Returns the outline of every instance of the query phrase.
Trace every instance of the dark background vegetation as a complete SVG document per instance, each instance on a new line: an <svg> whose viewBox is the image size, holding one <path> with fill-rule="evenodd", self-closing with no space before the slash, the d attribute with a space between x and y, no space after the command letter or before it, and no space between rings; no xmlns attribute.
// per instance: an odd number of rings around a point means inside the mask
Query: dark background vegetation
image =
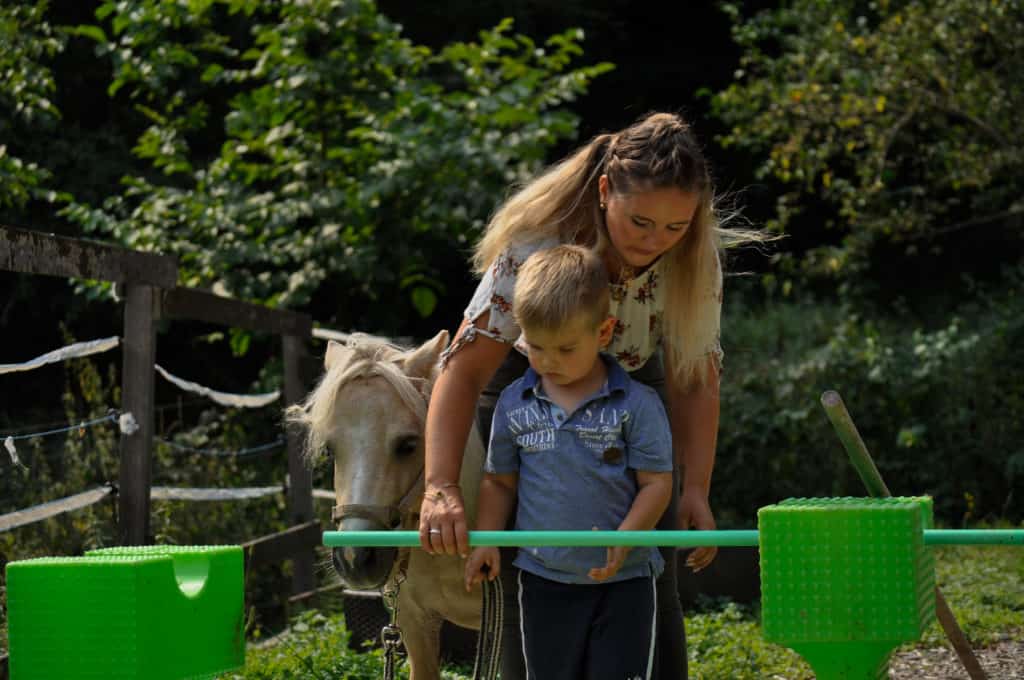
<svg viewBox="0 0 1024 680"><path fill-rule="evenodd" d="M420 339L456 326L474 282L464 264L480 220L508 184L501 172L516 160L555 161L593 135L628 124L650 110L682 111L694 124L721 188L734 195L751 225L787 235L768 250L731 253L722 339L727 356L713 501L721 526L751 526L757 507L793 495L857 495L863 492L816 400L824 389L839 389L894 494L934 494L939 519L950 526L1024 516L1020 90L1008 73L1019 73L1023 20L1018 2L970 13L970 3L676 3L672 9L624 0L415 3L381 0L380 14L402 25L402 35L437 52L513 18L510 34L526 34L538 43L577 26L585 31L570 68L614 63L551 106L533 105L529 88L505 90L517 122L479 122L479 129L556 130L539 142L493 143L473 127L421 108L434 98L457 110L457 99L418 89L410 101L411 114L388 113L394 140L364 145L361 152L411 158L413 170L389 184L373 166L344 166L325 186L349 186L353 203L338 203L311 217L284 222L260 244L315 233L320 223L362 212L367 233L344 234L355 255L340 256L342 243L321 239L307 257L328 272L300 295L284 298L277 279L264 288L255 283L264 264L230 252L204 277L193 261L185 266L197 286L221 285L232 295L307 311L327 327ZM100 25L111 40L116 13L97 21L95 11L109 2L4 3L8 7L37 7L64 49L31 57L51 70L54 116L18 117L9 94L0 100L0 146L50 174L38 183L63 194L50 198L31 192L19 200L0 191L0 224L129 244L182 256L194 240L204 238L209 196L195 187L188 172L167 173L158 161L187 159L194 170L230 159L232 171L216 179L238 195L232 215L240 224L252 185L272 187L283 166L234 155L224 119L249 80L202 81L205 58L244 70L240 58L196 50L200 65L161 75L154 84L115 65L96 37L55 27ZM121 308L101 286L0 272L0 333L5 363L25 360L72 341L118 335ZM6 377L0 391L0 430L6 436L94 416L117 407L119 353ZM198 324L164 324L157 361L172 372L225 391L264 392L280 383L279 347L273 339ZM28 472L0 463L0 513L73 493L116 476L116 439L108 432L50 438L19 447ZM158 381L158 435L196 448L251 447L275 439L280 423L274 408L255 414L213 408ZM167 541L242 540L284 527L283 508L276 502L158 506L154 532ZM211 459L158 446L154 484L240 486L274 484L284 475L280 451L253 461ZM5 554L73 553L111 540L109 507L0 536ZM204 23L184 18L148 36L135 28L141 46L186 45L198 35L224 35L245 44L252 19L217 6L202 15ZM467 136L468 151L423 134L441 161L427 172L416 165L417 135L426 122ZM370 5L355 48L399 63L414 59L386 41L377 53ZM140 141L155 126L185 152L139 152ZM201 125L186 121L187 106L173 107L166 93L177 87L207 111ZM430 76L458 91L463 76L454 61L435 67ZM162 221L151 199L171 196L177 226ZM120 179L135 176L150 183L138 198L128 197ZM315 135L266 149L267 157L304 147ZM317 133L323 140L341 132L326 116ZM384 198L378 211L356 208L361 197ZM264 270L283 278L300 267L292 262ZM140 2L149 17L177 5ZM247 166L258 179L246 183L229 173ZM328 46L305 43L316 66ZM216 238L193 243L202 252L217 250ZM534 64L539 82L552 84L545 66ZM920 105L922 113L904 123L900 114ZM253 9L255 19L272 20L271 9ZM268 50L283 73L289 59ZM878 180L868 172L886 152ZM38 36L22 35L28 45L45 43ZM329 175L341 161L317 166Z"/></svg>

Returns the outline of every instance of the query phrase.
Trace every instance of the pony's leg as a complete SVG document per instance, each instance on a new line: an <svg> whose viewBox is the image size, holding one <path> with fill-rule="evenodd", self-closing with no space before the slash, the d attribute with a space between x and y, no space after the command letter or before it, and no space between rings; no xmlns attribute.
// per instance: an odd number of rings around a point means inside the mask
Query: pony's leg
<svg viewBox="0 0 1024 680"><path fill-rule="evenodd" d="M440 631L443 619L435 613L428 612L417 606L415 602L400 602L398 622L401 629L403 639L408 655L410 667L410 680L440 680Z"/></svg>

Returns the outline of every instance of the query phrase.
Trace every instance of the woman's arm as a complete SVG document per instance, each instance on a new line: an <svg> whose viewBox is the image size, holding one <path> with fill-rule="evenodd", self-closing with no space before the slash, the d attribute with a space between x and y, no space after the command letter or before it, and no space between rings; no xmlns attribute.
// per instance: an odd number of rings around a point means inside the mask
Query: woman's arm
<svg viewBox="0 0 1024 680"><path fill-rule="evenodd" d="M446 366L441 372L433 388L427 414L425 434L425 475L426 487L420 515L420 543L427 553L468 554L468 536L462 496L458 489L463 454L476 412L476 405L480 394L509 352L511 346L478 333L473 342L468 342L451 355ZM490 314L485 313L475 321L477 326L485 328ZM456 334L455 343L470 323L465 320ZM429 533L432 528L441 532ZM480 433L486 438L489 433Z"/></svg>
<svg viewBox="0 0 1024 680"><path fill-rule="evenodd" d="M704 386L679 387L672 365L667 365L666 384L675 461L681 472L681 494L678 511L679 529L713 530L716 525L708 500L715 457L719 416L719 377L717 363L709 356L707 368L708 374ZM718 552L716 547L700 547L691 552L686 564L698 572L709 564Z"/></svg>

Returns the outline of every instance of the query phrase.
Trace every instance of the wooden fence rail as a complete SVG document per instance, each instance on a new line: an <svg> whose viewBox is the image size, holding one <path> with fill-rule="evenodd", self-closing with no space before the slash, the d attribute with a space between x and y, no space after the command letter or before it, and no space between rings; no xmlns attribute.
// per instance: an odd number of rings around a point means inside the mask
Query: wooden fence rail
<svg viewBox="0 0 1024 680"><path fill-rule="evenodd" d="M219 296L207 291L177 287L177 260L169 256L134 251L102 243L0 226L0 270L69 278L87 278L116 283L123 288L124 309L122 389L122 411L131 412L140 428L132 434L123 435L118 488L119 541L126 546L151 543L150 508L152 445L154 430L154 368L157 342L156 323L162 319L189 319L282 336L285 406L298 402L307 392L310 359L305 348L312 332L312 320L307 314L269 308ZM296 434L288 434L288 498L289 520L293 527L280 535L258 539L248 544L260 561L293 559L293 593L307 592L313 588L314 549L319 543L319 528L314 540L312 475L301 459L301 443Z"/></svg>
<svg viewBox="0 0 1024 680"><path fill-rule="evenodd" d="M16 272L71 278L88 278L121 284L130 282L164 288L173 288L177 281L177 263L175 258L158 254L134 251L106 244L33 231L0 226L0 269Z"/></svg>

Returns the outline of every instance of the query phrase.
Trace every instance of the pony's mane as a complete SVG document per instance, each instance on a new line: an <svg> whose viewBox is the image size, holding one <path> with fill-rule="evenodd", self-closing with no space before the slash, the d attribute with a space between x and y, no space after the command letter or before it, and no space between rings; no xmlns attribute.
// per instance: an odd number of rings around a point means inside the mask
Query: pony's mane
<svg viewBox="0 0 1024 680"><path fill-rule="evenodd" d="M383 338L361 333L353 333L346 338L344 356L327 370L315 388L301 404L293 405L286 410L286 422L304 427L306 434L303 455L311 463L320 459L330 439L333 429L332 419L340 391L353 380L378 376L383 377L421 422L425 422L430 387L426 379L408 376L403 370L404 361L412 351Z"/></svg>

